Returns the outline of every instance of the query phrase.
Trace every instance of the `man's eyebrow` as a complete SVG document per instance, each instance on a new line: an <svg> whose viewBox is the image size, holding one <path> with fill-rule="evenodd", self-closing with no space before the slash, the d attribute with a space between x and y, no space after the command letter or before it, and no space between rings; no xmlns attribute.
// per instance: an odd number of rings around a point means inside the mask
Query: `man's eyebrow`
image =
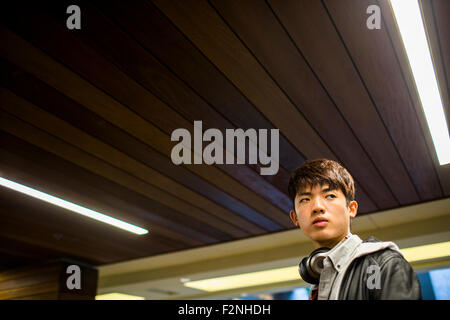
<svg viewBox="0 0 450 320"><path fill-rule="evenodd" d="M329 187L324 189L320 192L325 193L330 191L334 191L338 189L336 188Z"/></svg>
<svg viewBox="0 0 450 320"><path fill-rule="evenodd" d="M332 191L337 190L337 188L326 187L326 188L321 190L321 193L324 193ZM302 192L297 194L299 196L309 195L308 196L312 195L311 192Z"/></svg>

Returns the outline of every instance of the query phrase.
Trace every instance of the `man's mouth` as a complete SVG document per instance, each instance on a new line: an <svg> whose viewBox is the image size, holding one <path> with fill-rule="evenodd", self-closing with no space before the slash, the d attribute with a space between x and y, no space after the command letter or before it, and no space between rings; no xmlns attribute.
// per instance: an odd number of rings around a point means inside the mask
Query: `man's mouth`
<svg viewBox="0 0 450 320"><path fill-rule="evenodd" d="M328 224L328 220L323 218L317 218L313 221L313 225L316 226L326 226Z"/></svg>

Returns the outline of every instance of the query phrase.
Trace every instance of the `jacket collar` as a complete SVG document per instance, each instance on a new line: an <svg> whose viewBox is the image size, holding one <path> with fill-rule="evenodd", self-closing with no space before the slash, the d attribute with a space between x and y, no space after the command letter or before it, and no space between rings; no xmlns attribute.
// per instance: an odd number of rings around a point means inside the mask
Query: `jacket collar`
<svg viewBox="0 0 450 320"><path fill-rule="evenodd" d="M346 263L351 257L353 253L363 241L356 235L349 233L346 237L346 239L338 244L329 251L328 256L331 261L334 268L339 272L346 264Z"/></svg>

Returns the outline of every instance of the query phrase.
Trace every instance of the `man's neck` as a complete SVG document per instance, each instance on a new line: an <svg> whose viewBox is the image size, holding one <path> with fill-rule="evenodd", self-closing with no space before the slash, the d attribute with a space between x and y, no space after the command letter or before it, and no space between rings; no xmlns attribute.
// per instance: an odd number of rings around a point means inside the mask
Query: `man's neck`
<svg viewBox="0 0 450 320"><path fill-rule="evenodd" d="M333 248L340 243L344 241L349 237L346 236L350 236L350 232L344 236L340 237L336 239L331 239L328 241L318 242L314 242L314 245L315 249L321 248L322 247L326 247L331 249Z"/></svg>

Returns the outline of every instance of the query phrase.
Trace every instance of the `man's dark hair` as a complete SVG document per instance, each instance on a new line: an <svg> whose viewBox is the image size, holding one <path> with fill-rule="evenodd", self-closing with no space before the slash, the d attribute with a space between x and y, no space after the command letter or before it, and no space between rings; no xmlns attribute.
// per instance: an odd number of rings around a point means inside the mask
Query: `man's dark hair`
<svg viewBox="0 0 450 320"><path fill-rule="evenodd" d="M289 179L288 192L293 204L293 208L295 211L295 198L298 192L308 187L312 188L318 185L322 186L326 184L332 189L340 189L346 197L347 205L355 199L355 193L354 180L348 171L336 161L325 159L316 159L314 160L308 160L292 172Z"/></svg>

